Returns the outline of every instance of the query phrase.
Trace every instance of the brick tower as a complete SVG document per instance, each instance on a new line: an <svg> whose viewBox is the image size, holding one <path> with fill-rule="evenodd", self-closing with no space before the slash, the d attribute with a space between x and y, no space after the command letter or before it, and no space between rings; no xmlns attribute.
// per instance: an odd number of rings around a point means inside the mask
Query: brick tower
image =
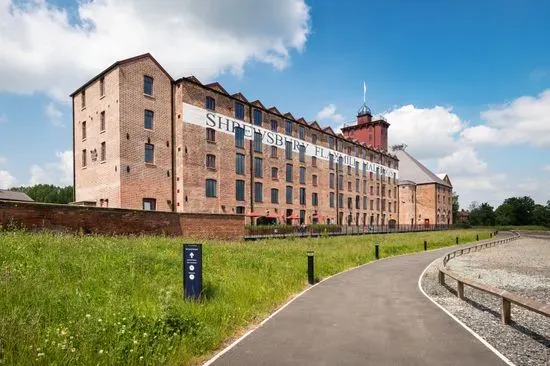
<svg viewBox="0 0 550 366"><path fill-rule="evenodd" d="M341 129L343 134L347 138L351 138L385 152L388 151L388 129L390 125L382 116L373 117L370 109L365 101L359 110L357 117L357 123L354 125L346 126Z"/></svg>

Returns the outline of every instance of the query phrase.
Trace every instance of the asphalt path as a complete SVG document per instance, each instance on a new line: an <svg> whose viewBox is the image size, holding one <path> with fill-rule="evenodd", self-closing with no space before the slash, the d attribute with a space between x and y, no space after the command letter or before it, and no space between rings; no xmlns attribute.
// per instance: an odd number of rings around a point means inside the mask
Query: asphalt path
<svg viewBox="0 0 550 366"><path fill-rule="evenodd" d="M499 357L423 295L418 288L418 279L424 269L435 259L456 248L452 247L417 254L384 259L338 275L313 287L217 359L213 365L407 365L481 365L488 366L505 364Z"/></svg>

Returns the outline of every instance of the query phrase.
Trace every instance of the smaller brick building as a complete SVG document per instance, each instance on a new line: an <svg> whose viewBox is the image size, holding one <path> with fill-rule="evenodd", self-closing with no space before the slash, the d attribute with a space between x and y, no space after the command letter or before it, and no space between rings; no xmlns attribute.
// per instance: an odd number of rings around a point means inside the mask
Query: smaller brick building
<svg viewBox="0 0 550 366"><path fill-rule="evenodd" d="M449 225L453 223L452 214L452 185L449 178L446 174L436 175L408 153L405 150L403 146L394 146L393 150L399 160L400 177L398 186L399 194L399 223L402 225L412 225L410 226L422 225L426 226L433 225Z"/></svg>

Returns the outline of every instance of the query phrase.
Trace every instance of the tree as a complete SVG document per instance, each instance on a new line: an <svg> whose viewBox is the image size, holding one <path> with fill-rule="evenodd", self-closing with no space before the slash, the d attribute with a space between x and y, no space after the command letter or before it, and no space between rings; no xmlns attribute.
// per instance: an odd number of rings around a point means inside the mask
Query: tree
<svg viewBox="0 0 550 366"><path fill-rule="evenodd" d="M459 207L459 195L455 192L453 192L452 195L452 211L453 223L456 223L458 215Z"/></svg>
<svg viewBox="0 0 550 366"><path fill-rule="evenodd" d="M37 185L16 187L10 189L13 191L17 191L25 193L35 201L37 202L67 204L73 201L73 186L60 187L52 185L42 184Z"/></svg>
<svg viewBox="0 0 550 366"><path fill-rule="evenodd" d="M493 207L487 203L483 203L479 206L477 202L473 202L470 206L469 223L474 226L491 226L495 224L495 215Z"/></svg>
<svg viewBox="0 0 550 366"><path fill-rule="evenodd" d="M550 227L550 201L548 201L546 206L540 205L541 204L536 204L533 211L533 222L535 225L539 225L543 226Z"/></svg>
<svg viewBox="0 0 550 366"><path fill-rule="evenodd" d="M522 197L514 197L508 198L497 208L496 212L497 224L502 225L529 225L534 223L534 217L533 215L535 207L535 203L533 199L527 196Z"/></svg>

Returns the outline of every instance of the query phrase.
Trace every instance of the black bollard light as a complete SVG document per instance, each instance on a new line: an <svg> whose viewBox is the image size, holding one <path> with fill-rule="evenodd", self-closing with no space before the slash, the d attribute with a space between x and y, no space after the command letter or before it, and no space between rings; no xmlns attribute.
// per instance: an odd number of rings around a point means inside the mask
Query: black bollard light
<svg viewBox="0 0 550 366"><path fill-rule="evenodd" d="M490 234L490 238L492 238L493 234L491 232Z"/></svg>
<svg viewBox="0 0 550 366"><path fill-rule="evenodd" d="M379 257L379 244L376 244L375 247L375 257L378 261Z"/></svg>
<svg viewBox="0 0 550 366"><path fill-rule="evenodd" d="M479 236L480 235L476 234L476 241L479 241Z"/></svg>
<svg viewBox="0 0 550 366"><path fill-rule="evenodd" d="M425 239L424 244L424 251L427 251L427 242Z"/></svg>
<svg viewBox="0 0 550 366"><path fill-rule="evenodd" d="M315 281L314 280L314 253L313 251L309 251L307 252L308 264L308 283L311 285L313 285Z"/></svg>
<svg viewBox="0 0 550 366"><path fill-rule="evenodd" d="M456 244L460 243L459 242L459 239L457 235L456 240Z"/></svg>

